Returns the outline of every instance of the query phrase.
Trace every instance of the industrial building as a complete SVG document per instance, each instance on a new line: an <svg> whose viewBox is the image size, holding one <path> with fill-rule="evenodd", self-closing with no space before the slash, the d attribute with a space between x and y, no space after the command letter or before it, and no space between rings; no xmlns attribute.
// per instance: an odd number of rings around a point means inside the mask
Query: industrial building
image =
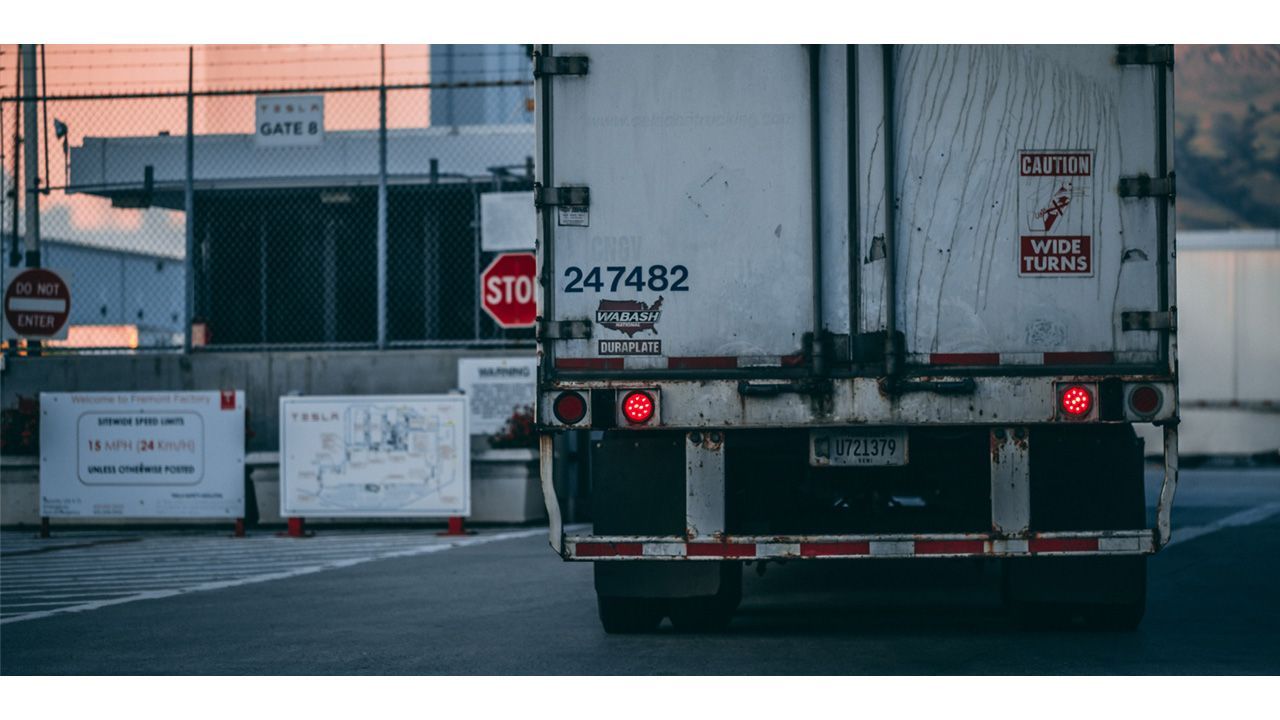
<svg viewBox="0 0 1280 720"><path fill-rule="evenodd" d="M42 242L43 265L57 271L74 283L75 291L68 321L68 338L64 341L51 341L49 346L96 347L153 347L180 344L183 331L183 311L184 264L181 255L106 247L46 237ZM3 271L4 283L23 268L5 265ZM7 235L3 240L3 256L9 258L13 238Z"/></svg>
<svg viewBox="0 0 1280 720"><path fill-rule="evenodd" d="M480 195L491 192L529 191L533 180L533 137L531 89L519 81L532 78L524 46L436 46L430 48L432 89L389 93L388 105L397 106L400 99L427 100L420 122L399 120L383 133L377 129L326 130L311 144L273 145L253 132L195 134L191 144L194 221L192 322L200 327L198 343L223 348L371 346L378 341L378 278L379 186L386 186L386 346L465 343L478 340L531 339L531 331L502 331L478 307L478 276L487 260L480 243ZM99 137L88 134L69 150L68 194L108 198L114 207L186 209L187 138L166 133L151 136ZM341 109L325 125L349 126L353 116L377 118L377 99L365 93L321 93ZM225 117L249 118L259 97L285 102L291 94L248 94L216 97ZM470 87L484 82L508 84Z"/></svg>
<svg viewBox="0 0 1280 720"><path fill-rule="evenodd" d="M354 345L375 343L377 188L379 180L376 131L328 132L322 145L275 148L258 147L252 135L204 135L194 138L195 163L200 170L195 182L194 318L207 324L210 345ZM388 184L387 235L388 279L387 337L391 342L452 341L499 337L498 330L478 308L478 278L482 260L479 239L479 198L482 193L532 189L532 125L475 125L390 131L387 136ZM184 208L184 138L164 136L143 138L90 138L71 150L71 178L74 191L109 198L118 206Z"/></svg>

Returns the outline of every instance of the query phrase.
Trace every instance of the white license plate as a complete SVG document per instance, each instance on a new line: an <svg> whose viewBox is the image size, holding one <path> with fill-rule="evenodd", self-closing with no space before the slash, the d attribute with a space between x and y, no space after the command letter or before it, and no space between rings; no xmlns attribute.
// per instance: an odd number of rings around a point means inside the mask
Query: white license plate
<svg viewBox="0 0 1280 720"><path fill-rule="evenodd" d="M814 466L899 466L908 464L908 435L905 429L884 428L861 430L815 430L810 432L810 463Z"/></svg>

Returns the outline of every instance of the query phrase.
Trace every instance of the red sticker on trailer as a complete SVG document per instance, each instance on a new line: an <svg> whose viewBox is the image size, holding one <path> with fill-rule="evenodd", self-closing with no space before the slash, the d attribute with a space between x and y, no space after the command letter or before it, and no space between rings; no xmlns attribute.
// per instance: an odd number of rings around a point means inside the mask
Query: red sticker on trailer
<svg viewBox="0 0 1280 720"><path fill-rule="evenodd" d="M1019 151L1018 164L1017 261L1019 275L1025 277L1049 276L1088 277L1094 273L1094 155L1092 151L1028 151Z"/></svg>
<svg viewBox="0 0 1280 720"><path fill-rule="evenodd" d="M1023 275L1092 275L1091 236L1069 236L1051 237L1021 236L1020 241L1019 272Z"/></svg>

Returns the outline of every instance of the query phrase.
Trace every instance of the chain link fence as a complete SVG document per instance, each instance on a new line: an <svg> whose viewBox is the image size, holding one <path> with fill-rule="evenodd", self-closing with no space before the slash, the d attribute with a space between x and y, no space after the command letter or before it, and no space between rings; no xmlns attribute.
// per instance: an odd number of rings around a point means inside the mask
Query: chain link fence
<svg viewBox="0 0 1280 720"><path fill-rule="evenodd" d="M49 92L31 102L11 84L0 102L3 261L5 282L26 264L26 188L21 186L22 114L34 106L38 115L40 265L65 273L72 291L68 338L47 343L44 352L210 349L215 350L532 345L532 328L502 329L480 305L480 273L502 251L533 251L533 80L525 46L449 46L420 52L431 64L420 82L395 82L384 61L373 84L346 84L341 70L330 70L324 79L229 90L190 83L186 91L80 94ZM486 237L483 208L519 208L514 239L510 221ZM13 72L0 61L0 77Z"/></svg>

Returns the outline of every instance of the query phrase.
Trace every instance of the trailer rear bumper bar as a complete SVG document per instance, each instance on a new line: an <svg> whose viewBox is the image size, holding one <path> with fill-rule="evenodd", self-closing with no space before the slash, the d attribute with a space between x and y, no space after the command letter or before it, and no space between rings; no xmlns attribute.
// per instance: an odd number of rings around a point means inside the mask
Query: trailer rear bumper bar
<svg viewBox="0 0 1280 720"><path fill-rule="evenodd" d="M1171 511L1178 480L1178 431L1175 422L1164 425L1164 475L1156 505L1156 528L1128 530L1052 532L1029 531L1029 511L1027 442L1014 434L992 431L992 520L995 531L989 533L868 535L735 536L724 532L722 443L701 436L687 448L686 536L581 536L565 534L554 483L554 442L550 433L540 436L541 483L549 519L549 540L552 548L566 560L625 560L772 559L922 557L1002 557L1124 555L1153 554L1169 543L1171 536Z"/></svg>
<svg viewBox="0 0 1280 720"><path fill-rule="evenodd" d="M736 536L716 540L706 539L692 541L674 536L565 536L562 555L567 560L607 561L612 560L692 560L839 559L934 557L1020 557L1043 556L1130 555L1153 554L1157 548L1156 532L1151 529L1118 531L1037 533L1019 537L1005 537L982 533L886 535Z"/></svg>

